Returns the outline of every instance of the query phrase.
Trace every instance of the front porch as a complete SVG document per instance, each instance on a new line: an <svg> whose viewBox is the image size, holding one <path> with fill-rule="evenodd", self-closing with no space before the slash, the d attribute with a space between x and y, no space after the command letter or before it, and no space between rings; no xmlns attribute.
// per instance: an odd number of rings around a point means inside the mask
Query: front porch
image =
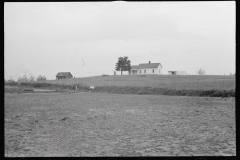
<svg viewBox="0 0 240 160"><path fill-rule="evenodd" d="M137 70L131 70L131 75L136 75L137 74Z"/></svg>

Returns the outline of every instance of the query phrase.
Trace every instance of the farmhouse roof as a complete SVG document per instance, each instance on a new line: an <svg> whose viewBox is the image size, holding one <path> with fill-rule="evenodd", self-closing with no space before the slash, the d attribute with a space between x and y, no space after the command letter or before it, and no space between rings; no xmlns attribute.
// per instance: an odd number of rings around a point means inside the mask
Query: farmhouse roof
<svg viewBox="0 0 240 160"><path fill-rule="evenodd" d="M152 68L158 68L159 64L162 68L162 65L159 63L142 63L142 64L131 66L131 69L139 69Z"/></svg>
<svg viewBox="0 0 240 160"><path fill-rule="evenodd" d="M55 76L67 76L72 74L69 72L60 72Z"/></svg>

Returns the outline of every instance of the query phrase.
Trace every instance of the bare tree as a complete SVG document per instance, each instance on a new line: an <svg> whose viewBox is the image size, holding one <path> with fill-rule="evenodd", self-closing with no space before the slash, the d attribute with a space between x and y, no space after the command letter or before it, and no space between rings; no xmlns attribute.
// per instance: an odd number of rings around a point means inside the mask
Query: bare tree
<svg viewBox="0 0 240 160"><path fill-rule="evenodd" d="M40 75L39 75L36 80L37 81L41 81L42 80L42 76Z"/></svg>
<svg viewBox="0 0 240 160"><path fill-rule="evenodd" d="M7 80L8 85L9 84L12 85L16 83L14 79L12 79L11 75L9 80Z"/></svg>
<svg viewBox="0 0 240 160"><path fill-rule="evenodd" d="M14 79L12 79L11 75L8 81L7 79L7 82L15 82Z"/></svg>
<svg viewBox="0 0 240 160"><path fill-rule="evenodd" d="M22 77L19 77L17 81L18 82L23 82Z"/></svg>
<svg viewBox="0 0 240 160"><path fill-rule="evenodd" d="M30 79L28 80L33 82L35 79L35 77L34 76L30 76L29 78Z"/></svg>
<svg viewBox="0 0 240 160"><path fill-rule="evenodd" d="M25 82L29 81L29 80L25 74L23 77L19 77L17 81L20 82Z"/></svg>
<svg viewBox="0 0 240 160"><path fill-rule="evenodd" d="M42 80L47 80L45 76L42 76Z"/></svg>
<svg viewBox="0 0 240 160"><path fill-rule="evenodd" d="M205 74L205 70L201 69L200 68L197 72L198 75L204 75Z"/></svg>
<svg viewBox="0 0 240 160"><path fill-rule="evenodd" d="M23 81L26 81L24 82L29 81L26 75L23 76Z"/></svg>
<svg viewBox="0 0 240 160"><path fill-rule="evenodd" d="M36 80L36 81L40 81L47 80L45 76L43 76L39 75Z"/></svg>

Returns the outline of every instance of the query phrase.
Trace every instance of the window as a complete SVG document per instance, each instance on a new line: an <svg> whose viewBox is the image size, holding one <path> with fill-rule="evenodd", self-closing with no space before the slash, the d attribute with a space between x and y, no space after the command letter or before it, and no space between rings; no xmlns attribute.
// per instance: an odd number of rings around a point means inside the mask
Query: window
<svg viewBox="0 0 240 160"><path fill-rule="evenodd" d="M146 70L144 70L144 73L146 73Z"/></svg>
<svg viewBox="0 0 240 160"><path fill-rule="evenodd" d="M154 69L152 71L154 74Z"/></svg>

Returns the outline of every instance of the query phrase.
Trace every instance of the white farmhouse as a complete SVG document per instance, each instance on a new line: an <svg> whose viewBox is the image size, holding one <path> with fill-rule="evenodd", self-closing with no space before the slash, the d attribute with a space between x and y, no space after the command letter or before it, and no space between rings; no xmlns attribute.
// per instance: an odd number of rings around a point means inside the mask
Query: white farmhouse
<svg viewBox="0 0 240 160"><path fill-rule="evenodd" d="M159 63L151 63L151 61L148 62L150 63L144 63L137 65L132 65L131 68L130 74L133 75L149 74L162 74L162 65Z"/></svg>

